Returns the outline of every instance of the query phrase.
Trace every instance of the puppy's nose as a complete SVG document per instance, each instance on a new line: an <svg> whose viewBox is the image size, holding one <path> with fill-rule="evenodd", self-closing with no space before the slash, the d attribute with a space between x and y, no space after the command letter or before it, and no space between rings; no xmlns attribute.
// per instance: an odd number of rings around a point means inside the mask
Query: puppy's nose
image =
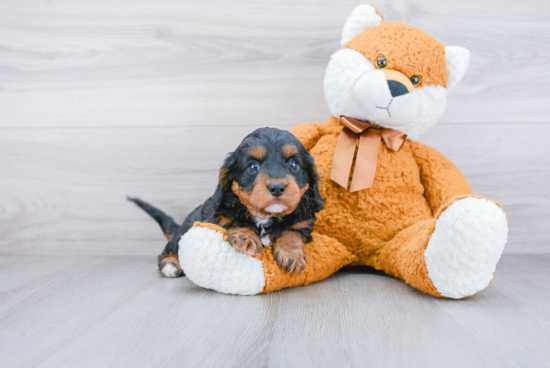
<svg viewBox="0 0 550 368"><path fill-rule="evenodd" d="M400 82L392 80L388 80L387 83L389 87L392 97L396 97L407 94L409 92L406 86Z"/></svg>
<svg viewBox="0 0 550 368"><path fill-rule="evenodd" d="M276 197L280 196L284 194L286 190L286 186L284 183L280 182L273 182L268 185L268 189L271 194Z"/></svg>

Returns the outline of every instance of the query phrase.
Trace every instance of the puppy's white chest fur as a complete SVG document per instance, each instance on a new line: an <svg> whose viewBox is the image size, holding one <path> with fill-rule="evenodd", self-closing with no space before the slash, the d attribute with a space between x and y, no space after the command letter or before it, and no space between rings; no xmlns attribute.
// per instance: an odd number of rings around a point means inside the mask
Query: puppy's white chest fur
<svg viewBox="0 0 550 368"><path fill-rule="evenodd" d="M267 228L271 225L273 220L272 218L268 218L256 217L254 220L258 229L260 230L260 233L261 241L264 246L268 246L272 245L271 239L269 234L265 234L267 233L266 228Z"/></svg>

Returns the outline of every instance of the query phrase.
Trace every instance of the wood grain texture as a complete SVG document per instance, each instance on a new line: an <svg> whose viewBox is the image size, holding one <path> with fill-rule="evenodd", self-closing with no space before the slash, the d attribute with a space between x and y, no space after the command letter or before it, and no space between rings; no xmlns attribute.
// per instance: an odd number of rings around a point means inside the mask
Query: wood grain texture
<svg viewBox="0 0 550 368"><path fill-rule="evenodd" d="M156 255L165 241L152 221L124 200L126 195L138 195L173 214L179 221L213 192L218 170L225 154L234 149L243 137L253 129L264 126L287 128L309 121L327 121L329 114L323 98L322 79L330 55L336 50L343 23L358 1L204 1L51 1L0 1L0 254L56 253ZM506 253L550 252L550 213L548 131L550 110L545 89L549 83L550 2L542 1L464 1L452 3L423 0L404 2L395 0L372 3L390 20L402 20L425 30L445 43L466 46L472 51L472 63L466 78L450 96L447 110L440 123L421 139L446 154L461 168L477 192L502 202L509 215L510 235Z"/></svg>
<svg viewBox="0 0 550 368"><path fill-rule="evenodd" d="M165 242L155 223L124 198L136 194L173 214L178 221L213 192L222 160L251 130L263 126L289 128L299 123L327 120L329 114L323 96L322 81L329 57L337 48L341 29L351 10L362 1L219 0L155 1L84 1L0 0L0 255L0 367L198 366L349 367L379 366L392 367L543 367L550 361L550 256L517 253L550 253L550 124L547 87L550 83L550 2L542 0L445 2L430 0L373 2L387 20L401 20L427 31L445 44L466 46L472 53L472 63L464 81L452 92L442 121L421 140L444 153L463 171L476 192L501 202L509 215L510 236L494 282L485 292L461 301L438 299L422 294L392 277L343 271L320 283L255 297L229 296L202 289L185 279L160 278L155 259Z"/></svg>
<svg viewBox="0 0 550 368"><path fill-rule="evenodd" d="M0 303L0 366L5 367L102 367L106 366L159 367L259 367L366 367L545 367L550 359L550 270L550 255L504 255L494 282L484 292L460 301L440 299L421 293L393 277L357 271L341 272L319 283L269 294L248 297L225 295L198 287L185 278L166 279L157 274L155 261L149 257L15 256L0 256L0 297L11 296L9 306Z"/></svg>
<svg viewBox="0 0 550 368"><path fill-rule="evenodd" d="M213 194L217 181L218 171L227 152L232 151L249 131L249 127L206 127L188 128L32 129L5 129L0 137L0 196L0 252L5 254L64 253L109 254L159 254L164 244L164 237L155 222L139 209L125 199L127 195L138 196L162 208L181 222L190 211ZM466 129L461 125L438 125L424 137L423 141L444 153L461 169L477 193L501 202L509 217L509 241L505 253L542 253L550 251L550 234L543 229L550 228L550 147L546 144L550 131L550 125L524 124L523 129L537 131L533 136L519 135L515 125L468 124Z"/></svg>
<svg viewBox="0 0 550 368"><path fill-rule="evenodd" d="M0 1L0 127L194 126L206 124L222 125L297 124L312 120L325 120L329 114L323 98L322 81L329 56L338 49L341 30L352 9L362 2L356 0L307 2L287 1L212 1L208 0L172 1L53 1ZM442 2L434 0L397 1L373 1L387 20L404 21L425 30L445 44L466 46L472 53L472 63L465 79L451 95L442 123L548 123L550 108L547 102L546 86L550 84L550 48L550 2L542 0L512 1L478 1Z"/></svg>

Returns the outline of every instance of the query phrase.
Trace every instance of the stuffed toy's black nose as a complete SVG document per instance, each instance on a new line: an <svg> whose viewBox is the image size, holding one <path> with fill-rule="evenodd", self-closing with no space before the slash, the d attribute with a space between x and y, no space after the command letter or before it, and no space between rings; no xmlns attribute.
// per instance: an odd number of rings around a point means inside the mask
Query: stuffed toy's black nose
<svg viewBox="0 0 550 368"><path fill-rule="evenodd" d="M387 81L392 97L396 97L409 93L409 92L405 85L400 82L393 80L389 80Z"/></svg>

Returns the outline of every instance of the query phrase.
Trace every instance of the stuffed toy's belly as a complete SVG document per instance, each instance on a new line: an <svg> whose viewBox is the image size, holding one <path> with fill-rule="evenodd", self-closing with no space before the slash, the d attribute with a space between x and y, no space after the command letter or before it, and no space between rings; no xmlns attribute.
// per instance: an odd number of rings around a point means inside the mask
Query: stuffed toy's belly
<svg viewBox="0 0 550 368"><path fill-rule="evenodd" d="M322 137L310 151L314 157L321 176L320 191L325 200L325 209L319 213L315 228L317 232L337 239L359 258L355 264L369 264L368 259L380 248L402 230L419 221L434 218L424 194L424 188L420 180L419 168L412 155L408 140L398 152L388 149L384 144L380 145L377 167L372 188L351 193L332 181L329 176L332 160L338 139L336 135L329 134Z"/></svg>

